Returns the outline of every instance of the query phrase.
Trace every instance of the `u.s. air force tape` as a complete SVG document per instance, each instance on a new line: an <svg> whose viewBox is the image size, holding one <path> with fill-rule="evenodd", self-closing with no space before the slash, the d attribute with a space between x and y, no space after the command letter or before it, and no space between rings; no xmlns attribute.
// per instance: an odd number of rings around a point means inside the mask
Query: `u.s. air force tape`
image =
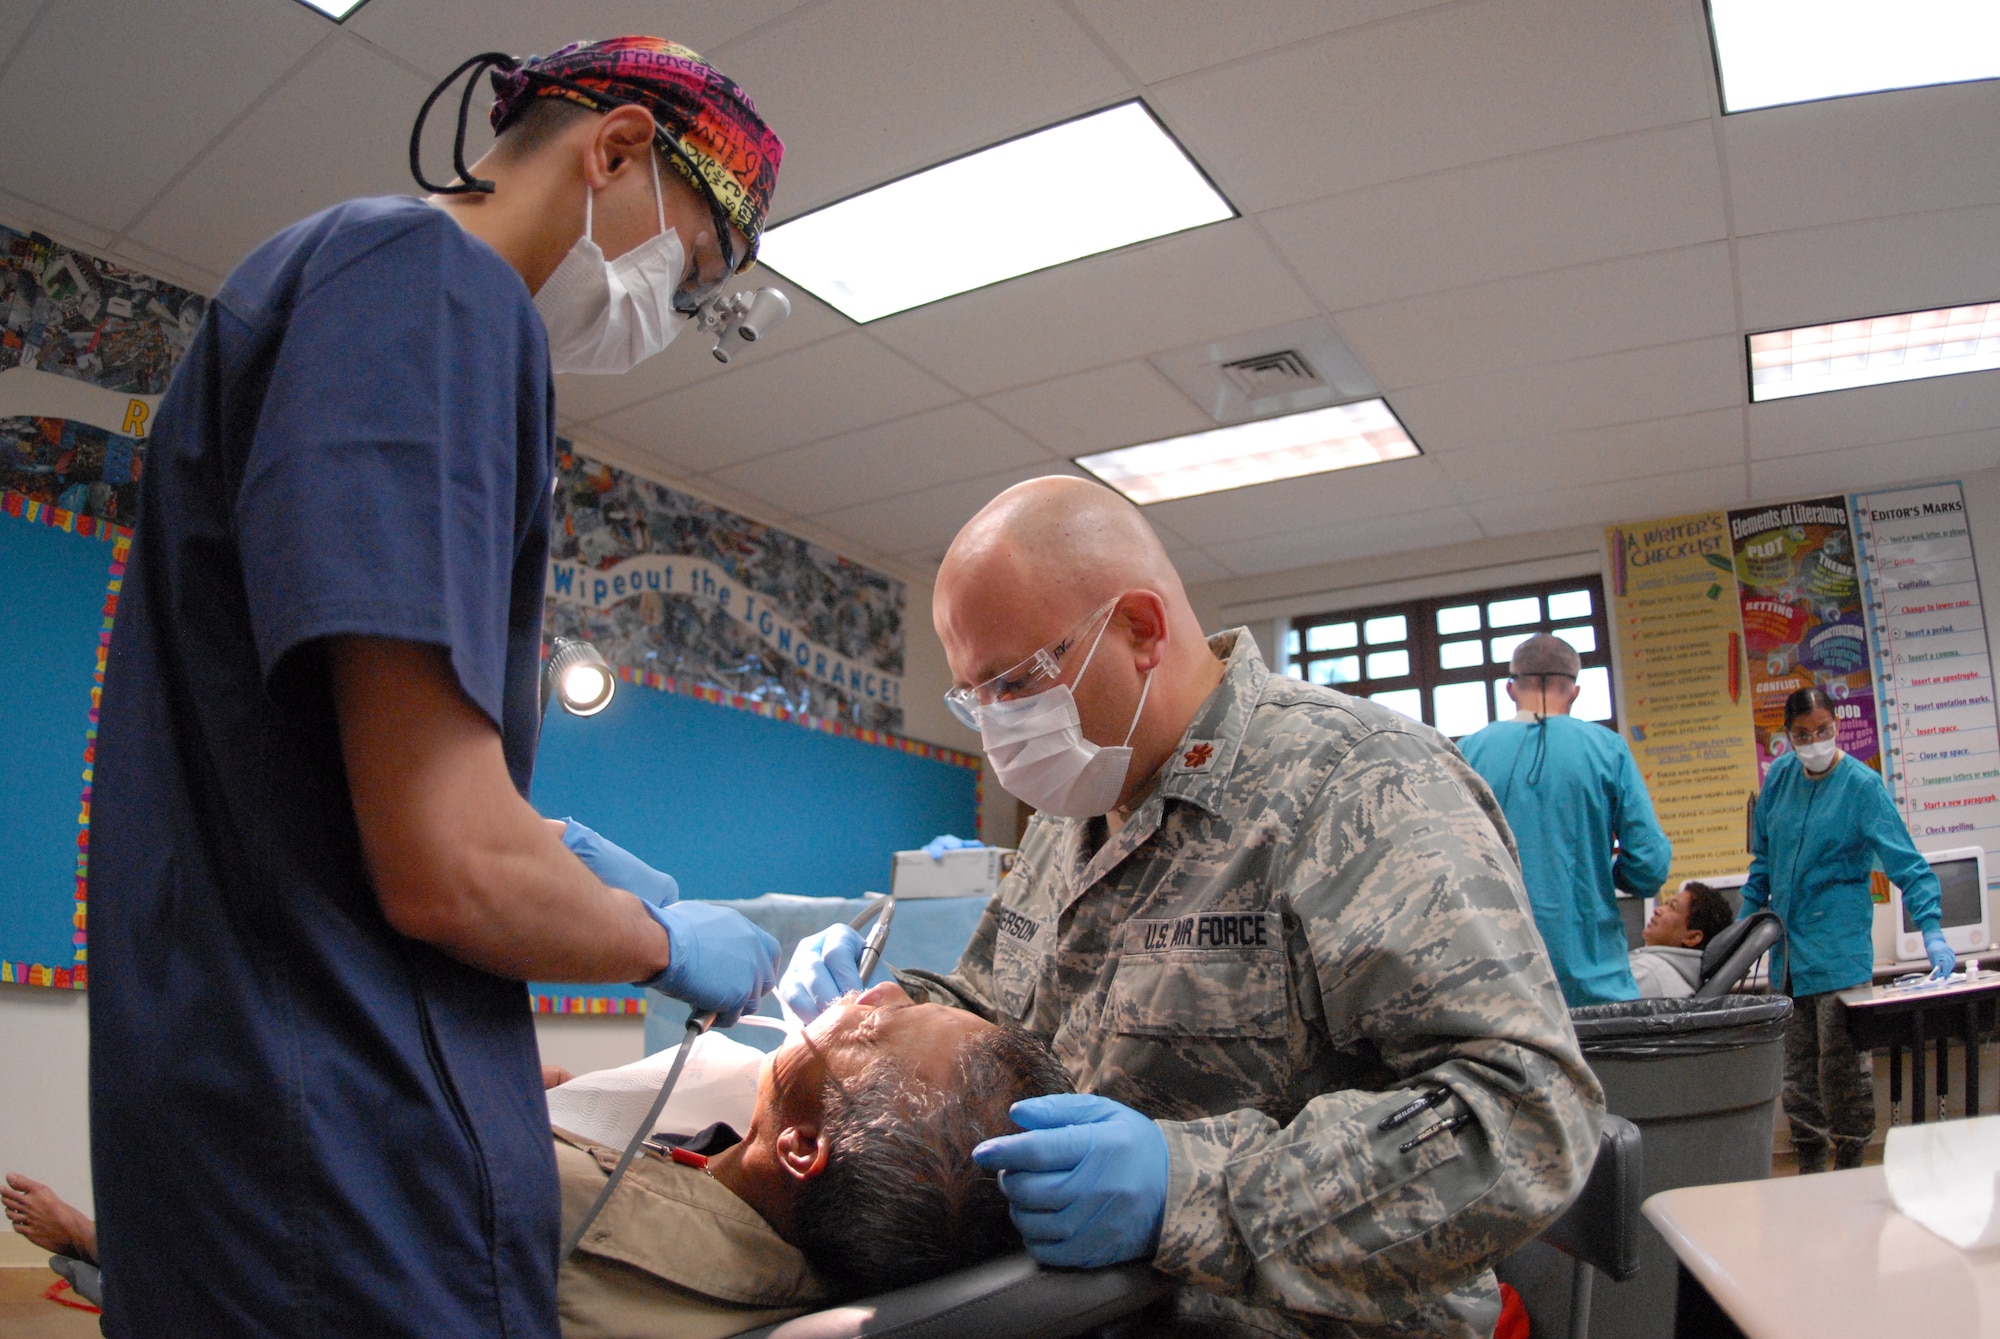
<svg viewBox="0 0 2000 1339"><path fill-rule="evenodd" d="M1278 948L1282 945L1282 916L1275 912L1220 912L1202 913L1167 919L1128 920L1123 927L1123 951L1128 954L1191 950Z"/></svg>

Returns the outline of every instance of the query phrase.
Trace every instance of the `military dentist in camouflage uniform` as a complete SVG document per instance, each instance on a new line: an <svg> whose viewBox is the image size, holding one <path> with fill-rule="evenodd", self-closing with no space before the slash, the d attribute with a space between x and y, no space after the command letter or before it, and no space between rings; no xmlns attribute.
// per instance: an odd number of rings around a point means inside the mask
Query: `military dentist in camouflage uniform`
<svg viewBox="0 0 2000 1339"><path fill-rule="evenodd" d="M960 531L940 568L933 615L956 679L952 705L980 731L1003 786L1039 810L1022 839L1021 856L951 975L898 972L910 995L1017 1022L1050 1040L1080 1092L1016 1104L1020 1133L989 1141L974 1156L996 1168L1030 1252L1045 1263L1093 1267L1141 1257L1184 1284L1174 1303L1184 1321L1279 1335L1490 1335L1499 1311L1490 1265L1545 1227L1584 1182L1596 1152L1603 1095L1581 1058L1555 977L1532 922L1510 833L1489 788L1436 732L1377 705L1270 673L1245 628L1205 639L1170 560L1136 508L1096 483L1051 476L1006 490ZM804 1015L857 985L858 937L839 926L802 943L780 992Z"/></svg>

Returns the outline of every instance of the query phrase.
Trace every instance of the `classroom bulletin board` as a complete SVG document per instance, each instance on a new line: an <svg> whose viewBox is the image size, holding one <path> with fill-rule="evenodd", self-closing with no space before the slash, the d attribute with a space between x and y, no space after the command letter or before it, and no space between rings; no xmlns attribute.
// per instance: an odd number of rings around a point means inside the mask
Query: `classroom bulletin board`
<svg viewBox="0 0 2000 1339"><path fill-rule="evenodd" d="M1796 689L1817 684L1832 697L1842 750L1882 772L1920 850L1976 844L2000 852L2000 735L1991 652L1961 484L1945 483L1658 519L1607 530L1622 711L1634 754L1675 852L1670 883L1746 869L1747 805L1769 765L1789 747L1782 728L1783 700Z"/></svg>

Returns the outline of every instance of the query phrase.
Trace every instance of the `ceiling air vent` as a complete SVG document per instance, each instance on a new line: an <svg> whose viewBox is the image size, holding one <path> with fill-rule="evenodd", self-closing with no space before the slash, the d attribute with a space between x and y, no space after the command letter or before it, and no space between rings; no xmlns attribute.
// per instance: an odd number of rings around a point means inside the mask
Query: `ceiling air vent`
<svg viewBox="0 0 2000 1339"><path fill-rule="evenodd" d="M1218 369L1245 397L1253 399L1322 387L1326 384L1299 351L1287 349L1222 363Z"/></svg>
<svg viewBox="0 0 2000 1339"><path fill-rule="evenodd" d="M1152 354L1148 360L1220 426L1379 397L1380 391L1325 317L1278 325Z"/></svg>

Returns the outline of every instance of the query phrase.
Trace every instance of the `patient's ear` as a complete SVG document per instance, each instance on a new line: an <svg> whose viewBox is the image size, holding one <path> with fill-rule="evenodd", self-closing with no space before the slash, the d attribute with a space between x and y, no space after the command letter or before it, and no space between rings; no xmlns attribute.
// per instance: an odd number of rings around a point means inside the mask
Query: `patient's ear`
<svg viewBox="0 0 2000 1339"><path fill-rule="evenodd" d="M787 1175L800 1182L813 1179L825 1171L829 1156L828 1146L817 1126L810 1124L788 1124L778 1134L775 1145L778 1162Z"/></svg>

